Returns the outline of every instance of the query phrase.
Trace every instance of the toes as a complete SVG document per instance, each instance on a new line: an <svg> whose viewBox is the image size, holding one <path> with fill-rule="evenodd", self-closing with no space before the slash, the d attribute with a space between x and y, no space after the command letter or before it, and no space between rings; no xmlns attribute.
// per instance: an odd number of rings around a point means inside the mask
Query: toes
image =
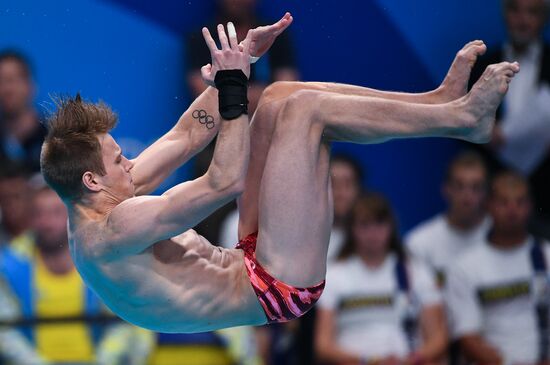
<svg viewBox="0 0 550 365"><path fill-rule="evenodd" d="M519 63L517 62L509 63L511 62L503 62L499 64L498 63L499 68L505 71L511 70L514 74L515 73L519 72L520 68Z"/></svg>
<svg viewBox="0 0 550 365"><path fill-rule="evenodd" d="M476 45L475 50L476 56L480 56L484 54L487 50L487 46L485 44L481 44L477 46Z"/></svg>
<svg viewBox="0 0 550 365"><path fill-rule="evenodd" d="M500 63L491 65L486 68L490 69L488 68L492 68L496 71L505 70L512 70L515 72L519 70L519 64L516 62L512 63L508 62L502 62Z"/></svg>
<svg viewBox="0 0 550 365"><path fill-rule="evenodd" d="M483 41L477 40L470 42L463 47L463 50L469 51L472 49L477 49L480 47L486 47Z"/></svg>
<svg viewBox="0 0 550 365"><path fill-rule="evenodd" d="M456 55L459 60L464 60L470 63L475 63L477 57L482 55L486 52L487 48L485 44L481 41L472 41L462 48Z"/></svg>
<svg viewBox="0 0 550 365"><path fill-rule="evenodd" d="M502 68L502 64L492 64L488 66L487 66L483 74L484 78L485 78L495 73L498 69Z"/></svg>
<svg viewBox="0 0 550 365"><path fill-rule="evenodd" d="M519 70L519 65L516 63L503 62L501 63L488 66L482 78L486 81L493 79L500 83L499 87L499 91L503 93L507 92L508 85L512 79Z"/></svg>
<svg viewBox="0 0 550 365"><path fill-rule="evenodd" d="M485 43L481 40L475 40L467 43L463 48L464 49L468 48L472 46L479 46Z"/></svg>

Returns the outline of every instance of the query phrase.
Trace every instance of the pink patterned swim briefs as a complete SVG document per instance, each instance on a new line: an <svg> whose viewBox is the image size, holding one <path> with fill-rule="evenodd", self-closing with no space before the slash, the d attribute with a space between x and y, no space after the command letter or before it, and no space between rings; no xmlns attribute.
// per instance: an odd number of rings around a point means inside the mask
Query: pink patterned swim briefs
<svg viewBox="0 0 550 365"><path fill-rule="evenodd" d="M271 276L258 262L255 255L257 236L257 232L246 237L237 244L236 248L244 251L246 269L252 285L269 323L277 323L289 321L304 315L309 310L310 310L320 297L325 285L325 281L309 288L297 288L281 282Z"/></svg>

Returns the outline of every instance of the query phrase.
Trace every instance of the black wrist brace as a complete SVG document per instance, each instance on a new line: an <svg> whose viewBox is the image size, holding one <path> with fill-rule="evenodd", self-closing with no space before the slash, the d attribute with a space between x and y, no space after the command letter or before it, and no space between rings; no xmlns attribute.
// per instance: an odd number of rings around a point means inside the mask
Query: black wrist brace
<svg viewBox="0 0 550 365"><path fill-rule="evenodd" d="M248 79L242 70L222 70L217 72L215 78L215 85L218 90L219 106L219 112L223 119L228 120L236 119L243 114L248 114L248 101L247 97Z"/></svg>

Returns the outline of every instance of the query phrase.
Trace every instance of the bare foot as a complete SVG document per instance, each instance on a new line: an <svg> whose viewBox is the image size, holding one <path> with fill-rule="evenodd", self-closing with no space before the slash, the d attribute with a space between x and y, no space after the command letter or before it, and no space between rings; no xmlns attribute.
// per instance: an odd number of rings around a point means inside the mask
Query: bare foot
<svg viewBox="0 0 550 365"><path fill-rule="evenodd" d="M471 71L478 57L482 55L486 52L487 48L483 41L478 40L467 43L460 51L458 51L452 64L447 74L440 87L436 90L442 103L458 99L466 94Z"/></svg>
<svg viewBox="0 0 550 365"><path fill-rule="evenodd" d="M514 76L519 72L520 68L518 63L501 62L503 63L489 65L470 92L464 99L467 114L474 123L464 139L474 143L485 143L490 140L492 131L494 124L496 111L508 89L509 84Z"/></svg>

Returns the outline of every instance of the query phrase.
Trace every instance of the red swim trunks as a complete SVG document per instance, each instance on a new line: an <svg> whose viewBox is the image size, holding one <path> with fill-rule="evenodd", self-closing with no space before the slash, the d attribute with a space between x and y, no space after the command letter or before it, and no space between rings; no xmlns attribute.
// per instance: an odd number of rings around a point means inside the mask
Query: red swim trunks
<svg viewBox="0 0 550 365"><path fill-rule="evenodd" d="M266 272L256 259L255 250L256 250L257 232L246 237L237 244L236 248L244 251L247 272L254 290L265 313L269 323L278 323L292 320L301 316L311 309L321 295L325 285L325 280L319 284L309 288L297 288L286 284L279 281Z"/></svg>

